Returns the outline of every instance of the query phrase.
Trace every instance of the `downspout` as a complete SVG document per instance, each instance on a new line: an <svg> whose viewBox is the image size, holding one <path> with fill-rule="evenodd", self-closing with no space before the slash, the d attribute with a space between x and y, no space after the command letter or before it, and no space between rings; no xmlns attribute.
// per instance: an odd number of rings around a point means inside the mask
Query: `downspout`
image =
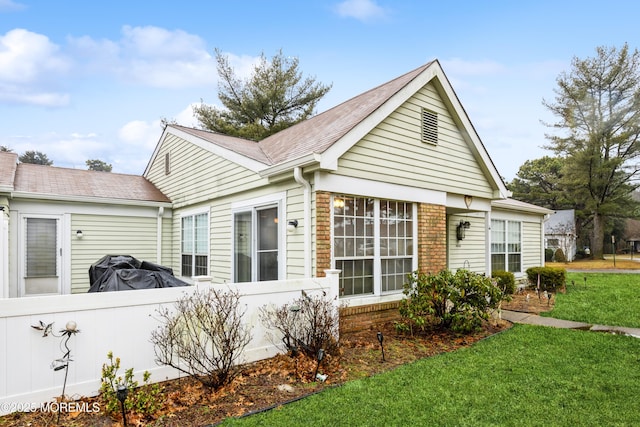
<svg viewBox="0 0 640 427"><path fill-rule="evenodd" d="M157 264L162 265L162 243L163 223L164 207L158 207L157 230Z"/></svg>
<svg viewBox="0 0 640 427"><path fill-rule="evenodd" d="M312 278L311 259L312 250L311 245L311 185L303 176L301 167L295 167L293 173L295 181L303 187L304 229L303 241L304 249L304 273L306 278Z"/></svg>

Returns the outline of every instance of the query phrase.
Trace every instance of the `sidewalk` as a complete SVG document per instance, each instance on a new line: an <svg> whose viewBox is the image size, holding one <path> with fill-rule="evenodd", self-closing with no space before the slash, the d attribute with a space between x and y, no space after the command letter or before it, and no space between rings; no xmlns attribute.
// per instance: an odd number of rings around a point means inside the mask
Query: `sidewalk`
<svg viewBox="0 0 640 427"><path fill-rule="evenodd" d="M543 317L530 313L502 310L501 314L501 318L510 322L516 323L545 326L560 328L585 330L601 332L606 332L623 334L635 337L640 339L640 328L631 328L614 326L596 325L585 323L558 319L547 317Z"/></svg>

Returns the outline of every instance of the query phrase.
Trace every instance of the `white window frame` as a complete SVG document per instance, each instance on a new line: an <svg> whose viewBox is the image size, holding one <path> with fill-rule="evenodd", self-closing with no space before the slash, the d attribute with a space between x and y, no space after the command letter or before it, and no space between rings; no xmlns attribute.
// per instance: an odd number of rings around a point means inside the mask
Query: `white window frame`
<svg viewBox="0 0 640 427"><path fill-rule="evenodd" d="M523 222L519 220L514 220L499 218L491 218L491 228L493 231L493 222L498 221L504 223L504 231L503 240L505 247L504 252L493 253L493 237L491 244L490 259L493 259L493 255L504 255L504 261L505 271L509 271L515 274L519 274L522 273L523 265ZM519 246L520 250L517 252L509 251L509 231L511 230L510 225L514 225L517 224L519 236ZM520 267L518 271L511 271L509 268L509 254L520 254ZM496 271L492 261L491 266L491 271Z"/></svg>
<svg viewBox="0 0 640 427"><path fill-rule="evenodd" d="M183 270L183 264L182 260L183 254L183 219L191 216L194 220L193 224L195 225L195 216L206 214L208 218L206 222L207 226L206 236L207 236L206 242L207 246L206 251L207 261L206 266L207 270L205 275L207 276L210 274L211 256L210 244L211 234L211 223L210 210L208 207L202 209L185 211L180 213L179 221L180 233L180 258L179 256L180 274L182 278L192 278L200 275L194 275L196 265L195 260L196 253L195 248L195 235L193 236L194 242L193 240L194 250L192 256L192 267L193 271L187 276Z"/></svg>
<svg viewBox="0 0 640 427"><path fill-rule="evenodd" d="M250 238L251 250L251 282L258 282L258 256L257 243L258 221L257 212L264 209L277 208L278 229L277 233L278 245L277 253L278 263L278 276L277 280L283 280L286 276L286 234L285 214L284 210L286 197L285 191L256 198L236 202L232 203L231 210L231 252L230 256L231 262L231 278L234 283L237 280L236 273L235 251L236 247L235 234L236 236L235 222L236 214L251 212L251 234Z"/></svg>
<svg viewBox="0 0 640 427"><path fill-rule="evenodd" d="M336 261L354 259L358 257L336 257L334 250L334 228L335 224L334 213L334 200L343 196L361 198L370 198L374 200L374 234L373 277L373 293L365 294L341 295L340 298L345 299L354 299L390 295L397 295L402 294L403 289L382 292L382 260L391 258L386 256L381 256L380 243L381 242L380 229L381 216L380 213L380 202L383 200L410 204L412 209L412 238L413 252L411 256L412 264L411 271L417 270L418 266L418 208L417 203L411 201L407 201L358 195L352 195L332 194L330 200L331 224L331 264L332 268L336 268ZM367 259L372 257L366 256Z"/></svg>

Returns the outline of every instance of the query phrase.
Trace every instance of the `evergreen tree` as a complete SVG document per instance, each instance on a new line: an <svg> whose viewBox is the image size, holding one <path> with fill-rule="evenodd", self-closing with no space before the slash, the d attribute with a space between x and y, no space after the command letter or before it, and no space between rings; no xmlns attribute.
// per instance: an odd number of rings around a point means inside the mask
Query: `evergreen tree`
<svg viewBox="0 0 640 427"><path fill-rule="evenodd" d="M257 141L306 119L312 116L318 101L332 88L316 82L315 78L310 77L304 78L299 70L299 58L285 57L281 51L269 60L262 54L250 77L245 80L238 78L228 59L216 48L217 69L220 79L218 96L225 109L221 109L202 103L194 109L194 115L203 128L228 135L241 137Z"/></svg>

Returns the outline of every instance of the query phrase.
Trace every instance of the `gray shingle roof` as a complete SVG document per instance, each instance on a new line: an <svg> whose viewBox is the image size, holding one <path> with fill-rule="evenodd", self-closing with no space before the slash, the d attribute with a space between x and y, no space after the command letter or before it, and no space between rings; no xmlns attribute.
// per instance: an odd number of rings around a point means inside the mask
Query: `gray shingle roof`
<svg viewBox="0 0 640 427"><path fill-rule="evenodd" d="M17 165L18 155L14 153L8 152L0 152L0 189L5 189L5 191L10 191L13 187Z"/></svg>
<svg viewBox="0 0 640 427"><path fill-rule="evenodd" d="M433 61L342 103L326 111L257 142L227 136L208 131L195 129L174 125L169 125L220 146L246 156L270 166L274 165L315 153L321 153L325 151L356 126L431 65Z"/></svg>
<svg viewBox="0 0 640 427"><path fill-rule="evenodd" d="M50 196L82 197L137 201L143 201L167 203L171 201L151 183L142 176L66 168L21 163L17 165L13 187L13 191Z"/></svg>

